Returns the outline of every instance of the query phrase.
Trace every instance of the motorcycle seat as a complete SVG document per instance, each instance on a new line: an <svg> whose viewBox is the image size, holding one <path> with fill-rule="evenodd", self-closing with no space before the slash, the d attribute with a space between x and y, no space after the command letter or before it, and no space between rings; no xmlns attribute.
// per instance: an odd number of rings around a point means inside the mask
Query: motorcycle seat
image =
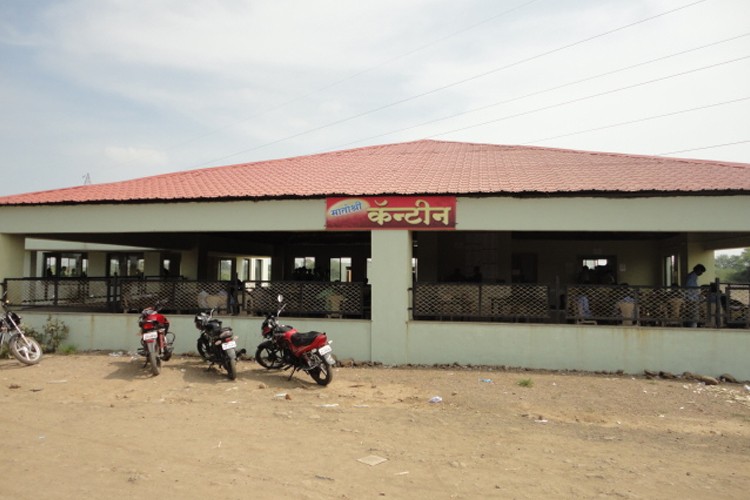
<svg viewBox="0 0 750 500"><path fill-rule="evenodd" d="M300 332L294 333L291 337L291 341L293 345L298 347L308 345L312 343L322 332L314 331L308 332Z"/></svg>

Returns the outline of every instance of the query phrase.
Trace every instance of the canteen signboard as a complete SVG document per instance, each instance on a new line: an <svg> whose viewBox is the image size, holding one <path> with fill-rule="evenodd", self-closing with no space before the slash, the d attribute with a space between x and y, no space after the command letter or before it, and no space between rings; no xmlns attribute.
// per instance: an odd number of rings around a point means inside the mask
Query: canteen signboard
<svg viewBox="0 0 750 500"><path fill-rule="evenodd" d="M333 230L362 230L395 229L428 230L456 229L456 198L452 196L386 196L384 197L334 197L326 199L326 228Z"/></svg>

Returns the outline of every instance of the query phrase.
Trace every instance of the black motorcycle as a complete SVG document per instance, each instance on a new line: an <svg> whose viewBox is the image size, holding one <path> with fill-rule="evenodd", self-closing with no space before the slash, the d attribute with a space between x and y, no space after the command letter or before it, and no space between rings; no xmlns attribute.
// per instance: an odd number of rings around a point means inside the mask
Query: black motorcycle
<svg viewBox="0 0 750 500"><path fill-rule="evenodd" d="M222 327L222 321L213 317L214 309L212 309L208 312L201 312L197 314L194 319L195 327L201 332L197 341L197 351L203 359L211 363L210 368L215 364L219 365L227 371L227 375L230 380L236 380L236 364L238 353L236 350L236 338L231 327Z"/></svg>

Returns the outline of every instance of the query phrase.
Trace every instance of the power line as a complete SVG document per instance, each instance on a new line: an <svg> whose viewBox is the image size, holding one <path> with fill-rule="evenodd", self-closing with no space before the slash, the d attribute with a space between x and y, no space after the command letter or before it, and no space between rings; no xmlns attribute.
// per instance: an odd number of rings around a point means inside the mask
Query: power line
<svg viewBox="0 0 750 500"><path fill-rule="evenodd" d="M666 156L670 155L709 149L713 149L723 147L737 145L741 144L750 143L750 139L744 140L735 142L719 144L711 145L702 147L669 152L659 153L658 156Z"/></svg>
<svg viewBox="0 0 750 500"><path fill-rule="evenodd" d="M741 57L681 72L610 90L578 98L572 99L562 102L530 110L475 124L428 136L426 137L439 137L453 133L483 126L494 123L551 109L578 102L584 101L598 97L628 90L650 84L698 72L750 58L750 55Z"/></svg>
<svg viewBox="0 0 750 500"><path fill-rule="evenodd" d="M400 54L384 60L374 65L327 84L256 113L249 117L206 133L197 137L183 141L167 148L167 151L221 132L287 106L294 103L335 87L394 62L420 52L440 43L521 9L529 5L543 0L530 0L520 5L516 6L455 31Z"/></svg>
<svg viewBox="0 0 750 500"><path fill-rule="evenodd" d="M674 116L685 113L707 109L724 105L737 103L746 100L750 100L750 96L730 100L686 109L663 114L655 115L598 127L578 131L544 138L531 141L526 141L518 144L526 145L536 144L565 137L568 137L601 130L648 121L656 119Z"/></svg>
<svg viewBox="0 0 750 500"><path fill-rule="evenodd" d="M679 7L659 13L595 35L519 60L470 77L459 80L431 90L402 99L338 120L333 121L307 130L249 148L221 157L195 164L191 168L217 162L242 154L260 149L343 123L380 111L426 96L514 67L588 42L641 24L679 11L697 5L707 0L698 0Z"/></svg>
<svg viewBox="0 0 750 500"><path fill-rule="evenodd" d="M742 34L714 42L645 61L566 83L541 90L474 108L461 112L422 122L417 124L349 142L335 147L334 149L341 149L355 144L398 133L465 115L521 100L593 80L657 62L713 46L736 40L743 37L750 36L750 31Z"/></svg>

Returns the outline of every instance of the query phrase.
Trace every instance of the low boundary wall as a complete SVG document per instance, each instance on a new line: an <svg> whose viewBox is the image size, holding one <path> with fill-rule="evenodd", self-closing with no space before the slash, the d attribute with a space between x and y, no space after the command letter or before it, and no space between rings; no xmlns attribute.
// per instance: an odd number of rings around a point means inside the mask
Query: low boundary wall
<svg viewBox="0 0 750 500"><path fill-rule="evenodd" d="M686 371L713 377L728 373L739 380L750 380L750 331L742 329L676 328L542 324L421 321L409 321L402 346L387 350L397 352L403 349L403 359L412 364L451 364L505 366L537 369L623 372L633 374L641 373L645 370L667 371L678 375ZM69 337L63 344L72 344L80 351L96 350L135 351L138 346L138 314L109 314L51 313L70 327ZM372 359L373 343L370 320L290 318L283 320L302 331L316 330L327 332L338 358L393 363L386 359ZM253 354L261 340L260 328L263 318L250 316L228 316L219 318L238 335L238 346ZM170 315L171 331L176 333L175 352L180 353L194 352L198 333L193 324L193 315ZM41 332L49 312L20 311L26 324Z"/></svg>

